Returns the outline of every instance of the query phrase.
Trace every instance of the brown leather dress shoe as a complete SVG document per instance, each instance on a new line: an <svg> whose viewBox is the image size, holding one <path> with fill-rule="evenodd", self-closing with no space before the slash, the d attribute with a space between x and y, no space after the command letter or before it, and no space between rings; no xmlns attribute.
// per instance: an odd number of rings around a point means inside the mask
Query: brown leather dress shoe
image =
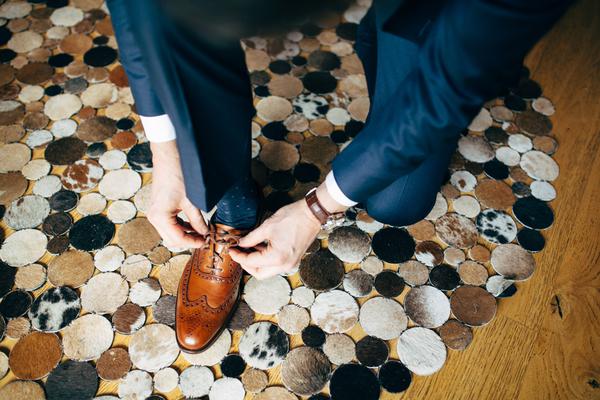
<svg viewBox="0 0 600 400"><path fill-rule="evenodd" d="M230 246L236 246L239 240L247 231L238 230L224 225L210 223L209 228L209 234L206 239L205 246L194 251L184 270L179 283L176 306L176 339L182 351L195 353L207 348L219 336L235 310L241 295L241 284L243 271L240 265L231 259L228 250Z"/></svg>

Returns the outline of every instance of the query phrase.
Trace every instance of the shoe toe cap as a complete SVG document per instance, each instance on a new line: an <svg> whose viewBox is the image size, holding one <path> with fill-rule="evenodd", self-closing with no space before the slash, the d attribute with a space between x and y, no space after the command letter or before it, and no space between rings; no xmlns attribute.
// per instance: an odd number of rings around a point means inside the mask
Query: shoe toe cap
<svg viewBox="0 0 600 400"><path fill-rule="evenodd" d="M211 342L214 336L214 332L212 331L198 329L190 334L185 334L177 333L177 340L179 345L182 350L190 352L198 352L206 348Z"/></svg>

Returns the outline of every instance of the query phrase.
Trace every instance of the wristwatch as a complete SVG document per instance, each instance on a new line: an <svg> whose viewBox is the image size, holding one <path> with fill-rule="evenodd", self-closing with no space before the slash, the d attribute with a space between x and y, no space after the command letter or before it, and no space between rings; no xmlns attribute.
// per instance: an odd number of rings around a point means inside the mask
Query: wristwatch
<svg viewBox="0 0 600 400"><path fill-rule="evenodd" d="M321 224L323 230L330 230L342 224L344 220L345 214L342 212L331 213L326 210L319 201L316 192L316 187L310 190L305 196L305 200L310 210Z"/></svg>

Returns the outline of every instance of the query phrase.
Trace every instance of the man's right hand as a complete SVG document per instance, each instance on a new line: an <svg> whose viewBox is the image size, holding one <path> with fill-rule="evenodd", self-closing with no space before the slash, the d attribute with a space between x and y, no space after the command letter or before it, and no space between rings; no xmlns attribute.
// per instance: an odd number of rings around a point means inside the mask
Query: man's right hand
<svg viewBox="0 0 600 400"><path fill-rule="evenodd" d="M151 142L151 147L153 158L151 205L147 213L147 217L163 239L164 243L169 247L190 248L197 248L202 246L204 242L204 235L208 234L208 229L200 210L193 205L186 196L183 176L180 163L178 150L174 139L167 142ZM180 219L176 216L182 210L189 220L189 224Z"/></svg>

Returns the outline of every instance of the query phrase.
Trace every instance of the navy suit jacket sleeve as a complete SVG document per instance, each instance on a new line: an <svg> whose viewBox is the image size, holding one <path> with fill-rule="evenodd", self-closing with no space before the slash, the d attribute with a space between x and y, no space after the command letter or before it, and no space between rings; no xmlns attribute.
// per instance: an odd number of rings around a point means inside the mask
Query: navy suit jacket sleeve
<svg viewBox="0 0 600 400"><path fill-rule="evenodd" d="M339 186L346 196L355 201L362 202L416 168L430 154L440 146L456 143L460 133L477 113L484 102L503 93L508 86L515 81L526 53L551 26L565 10L570 1L556 0L455 0L447 3L433 23L425 40L420 44L414 69L402 81L394 82L393 77L377 77L396 87L392 100L377 110L377 119L371 119L360 134L334 160L332 168Z"/></svg>
<svg viewBox="0 0 600 400"><path fill-rule="evenodd" d="M128 9L126 4L127 0L107 0L106 2L110 12L116 38L119 46L120 60L127 74L130 87L136 103L136 109L139 115L148 116L155 116L165 114L158 97L152 87L144 62L141 51L137 44L135 37L131 29L131 18L135 18Z"/></svg>

